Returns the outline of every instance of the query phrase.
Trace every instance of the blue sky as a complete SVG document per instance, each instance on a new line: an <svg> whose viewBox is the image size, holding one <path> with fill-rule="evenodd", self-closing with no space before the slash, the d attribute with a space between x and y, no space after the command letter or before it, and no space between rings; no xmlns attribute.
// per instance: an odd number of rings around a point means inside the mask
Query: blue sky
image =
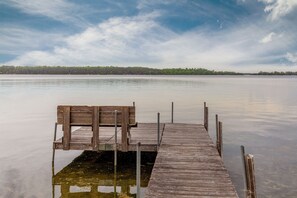
<svg viewBox="0 0 297 198"><path fill-rule="evenodd" d="M262 70L268 71L277 70L297 70L297 0L179 0L112 0L49 0L0 0L0 65L23 65L27 66L42 65L50 65L82 66L87 65L144 66L157 68L176 67L201 67L209 69L255 72Z"/></svg>

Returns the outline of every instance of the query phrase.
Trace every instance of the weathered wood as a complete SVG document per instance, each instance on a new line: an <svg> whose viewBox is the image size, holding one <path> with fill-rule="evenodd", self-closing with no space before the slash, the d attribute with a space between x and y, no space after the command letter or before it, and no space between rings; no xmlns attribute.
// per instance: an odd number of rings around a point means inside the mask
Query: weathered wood
<svg viewBox="0 0 297 198"><path fill-rule="evenodd" d="M124 152L128 151L128 123L129 125L128 120L128 116L129 112L128 111L129 109L125 107L122 107L122 121L121 126L122 132L121 136L122 142L122 151L124 151Z"/></svg>
<svg viewBox="0 0 297 198"><path fill-rule="evenodd" d="M238 197L229 175L226 169L223 165L223 162L218 153L216 147L212 142L208 133L203 125L179 124L166 124L165 127L161 143L151 176L145 197L154 197L158 198L169 197L225 197L234 198Z"/></svg>
<svg viewBox="0 0 297 198"><path fill-rule="evenodd" d="M216 113L215 117L215 121L216 131L216 145L218 151L219 149L219 123L218 116Z"/></svg>
<svg viewBox="0 0 297 198"><path fill-rule="evenodd" d="M93 106L73 106L61 105L57 107L57 120L58 124L63 124L63 112L65 107L71 107L71 125L74 126L92 126ZM135 111L135 106L99 106L100 115L99 126L108 125L114 126L114 112L116 109L119 113L118 125L119 124L120 126L121 122L121 111L122 107L126 107L129 108L129 124L134 127L137 123L136 124Z"/></svg>
<svg viewBox="0 0 297 198"><path fill-rule="evenodd" d="M207 132L208 130L208 107L206 106L206 102L204 102L204 126L206 130Z"/></svg>
<svg viewBox="0 0 297 198"><path fill-rule="evenodd" d="M248 153L245 157L245 159L247 170L247 197L250 198L256 198L256 187L255 178L254 163L254 159L253 155L249 154Z"/></svg>
<svg viewBox="0 0 297 198"><path fill-rule="evenodd" d="M130 151L136 151L136 146L137 142L141 142L142 146L141 147L143 151L156 152L157 150L157 138L156 134L157 128L157 123L138 123L138 127L134 127L130 129L131 137L130 144L129 142L128 149ZM93 136L92 127L82 127L72 132L72 136L70 146L70 150L93 150L92 138ZM99 140L100 144L98 149L102 151L106 150L110 151L114 151L115 141L115 129L108 127L100 127L100 133ZM62 139L54 140L54 149L63 149ZM121 133L118 133L117 144L117 149L121 151L122 150L121 143ZM160 136L161 138L164 128L165 124L160 124Z"/></svg>
<svg viewBox="0 0 297 198"><path fill-rule="evenodd" d="M70 107L66 107L64 108L63 117L63 149L65 150L69 150L71 137L71 131L70 118L71 120L70 115Z"/></svg>
<svg viewBox="0 0 297 198"><path fill-rule="evenodd" d="M219 122L218 129L219 127L218 133L219 131L218 136L218 146L217 144L218 151L220 156L223 157L223 135L222 131L223 129L222 122Z"/></svg>
<svg viewBox="0 0 297 198"><path fill-rule="evenodd" d="M98 106L94 106L93 109L93 119L92 123L93 135L92 140L93 150L98 150L99 144L99 123L98 125L99 121L99 108Z"/></svg>

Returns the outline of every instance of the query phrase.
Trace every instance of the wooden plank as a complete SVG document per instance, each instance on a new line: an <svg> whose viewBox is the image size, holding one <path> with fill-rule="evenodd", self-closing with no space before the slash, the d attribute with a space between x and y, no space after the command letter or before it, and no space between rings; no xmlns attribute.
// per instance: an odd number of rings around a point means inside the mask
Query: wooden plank
<svg viewBox="0 0 297 198"><path fill-rule="evenodd" d="M70 143L71 137L71 131L70 118L71 120L70 115L70 107L66 107L64 108L63 117L63 149L65 150L69 150Z"/></svg>
<svg viewBox="0 0 297 198"><path fill-rule="evenodd" d="M98 150L99 144L99 123L98 125L99 121L99 108L98 106L94 106L93 109L93 128L92 126L93 130L93 136L92 138L93 150Z"/></svg>
<svg viewBox="0 0 297 198"><path fill-rule="evenodd" d="M93 106L77 106L63 105L59 105L57 108L57 120L58 124L63 124L63 112L65 107L71 107L71 111L72 117L71 124L74 126L91 126L92 124ZM99 124L102 125L114 125L114 111L117 110L118 112L119 117L118 122L120 125L121 121L121 116L122 112L121 111L123 107L128 108L129 110L129 124L133 126L136 125L135 106L99 106L100 115L100 119Z"/></svg>
<svg viewBox="0 0 297 198"><path fill-rule="evenodd" d="M126 152L127 150L128 152L128 137L127 139L128 135L128 108L124 107L122 107L122 120L121 127L122 131L121 135L122 143L122 151Z"/></svg>
<svg viewBox="0 0 297 198"><path fill-rule="evenodd" d="M158 153L151 176L145 197L217 197L238 197L229 175L217 151L216 147L212 142L204 126L198 125L172 124L166 124L163 133L162 141L158 151Z"/></svg>

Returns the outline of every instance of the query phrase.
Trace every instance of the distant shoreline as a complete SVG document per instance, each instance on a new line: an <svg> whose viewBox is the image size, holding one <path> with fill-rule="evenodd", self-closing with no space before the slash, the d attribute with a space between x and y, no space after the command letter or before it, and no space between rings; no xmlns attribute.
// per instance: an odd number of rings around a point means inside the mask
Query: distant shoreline
<svg viewBox="0 0 297 198"><path fill-rule="evenodd" d="M257 73L243 73L228 71L220 71L210 70L202 68L168 68L160 69L145 67L126 67L104 66L74 66L70 67L62 66L0 66L0 74L13 74L44 75L297 75L297 71L295 72L290 71L284 72L280 72L276 71L272 72L265 72L261 71Z"/></svg>

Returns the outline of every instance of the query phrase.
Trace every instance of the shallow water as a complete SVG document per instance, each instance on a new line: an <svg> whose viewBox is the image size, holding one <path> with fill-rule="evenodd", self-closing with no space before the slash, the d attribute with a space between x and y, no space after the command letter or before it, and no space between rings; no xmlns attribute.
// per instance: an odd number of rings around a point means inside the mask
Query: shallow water
<svg viewBox="0 0 297 198"><path fill-rule="evenodd" d="M175 101L175 122L202 123L203 111L203 102L207 100L210 116L210 134L214 139L214 117L217 113L223 123L224 143L224 161L238 192L242 197L243 181L243 172L240 154L240 145L245 145L247 152L254 154L255 160L257 191L259 197L297 197L297 122L297 77L235 76L12 76L2 75L0 81L0 197L52 197L52 183L51 160L54 123L56 119L56 106L60 104L109 105L130 105L136 101L137 122L156 122L156 114L160 111L162 122L169 122L171 101ZM56 173L65 168L76 157L82 152L75 151L56 151ZM73 191L80 191L79 187ZM60 193L60 188L55 190ZM58 135L61 136L61 129Z"/></svg>

